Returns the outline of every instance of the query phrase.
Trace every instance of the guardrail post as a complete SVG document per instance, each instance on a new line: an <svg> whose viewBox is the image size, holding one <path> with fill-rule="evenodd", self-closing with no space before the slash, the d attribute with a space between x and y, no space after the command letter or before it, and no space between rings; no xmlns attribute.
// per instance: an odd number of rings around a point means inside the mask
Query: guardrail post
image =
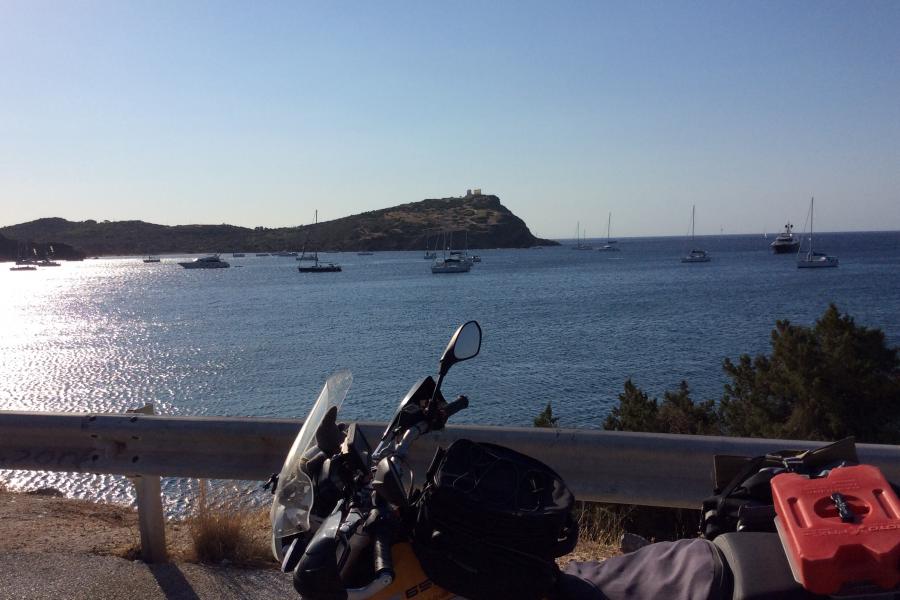
<svg viewBox="0 0 900 600"><path fill-rule="evenodd" d="M163 563L168 561L166 548L165 533L165 525L161 497L161 485L159 477L138 475L131 478L136 490L141 546L141 556L144 561L150 563Z"/></svg>
<svg viewBox="0 0 900 600"><path fill-rule="evenodd" d="M136 494L141 545L141 558L148 563L164 563L168 561L165 537L165 523L162 505L161 486L161 478L157 476L148 476L139 474L129 477L135 487ZM126 411L129 413L154 414L153 405L149 403L139 409Z"/></svg>

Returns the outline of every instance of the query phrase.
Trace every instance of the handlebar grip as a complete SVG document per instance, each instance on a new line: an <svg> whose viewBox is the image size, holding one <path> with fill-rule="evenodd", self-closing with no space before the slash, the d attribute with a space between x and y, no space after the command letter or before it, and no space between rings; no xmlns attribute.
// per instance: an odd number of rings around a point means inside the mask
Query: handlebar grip
<svg viewBox="0 0 900 600"><path fill-rule="evenodd" d="M445 409L445 413L448 418L454 414L468 407L469 401L467 397L461 394L457 399L447 405Z"/></svg>
<svg viewBox="0 0 900 600"><path fill-rule="evenodd" d="M389 527L387 523L378 523L376 527L373 553L374 555L374 564L376 576L387 573L393 578L394 576L393 563L391 551L391 537Z"/></svg>

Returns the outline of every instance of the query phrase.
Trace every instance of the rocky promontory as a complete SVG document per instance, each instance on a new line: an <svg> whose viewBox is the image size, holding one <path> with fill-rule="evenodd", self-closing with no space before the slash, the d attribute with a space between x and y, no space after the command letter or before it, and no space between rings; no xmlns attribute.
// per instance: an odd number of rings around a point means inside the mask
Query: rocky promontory
<svg viewBox="0 0 900 600"><path fill-rule="evenodd" d="M15 259L17 240L36 245L56 244L70 246L90 255L125 255L208 252L301 250L305 246L323 251L341 251L424 250L427 244L434 248L436 235L454 231L453 246L463 246L465 233L469 248L520 248L541 245L557 245L554 241L535 237L524 222L501 203L497 196L469 194L463 197L428 199L315 224L280 228L247 228L229 225L192 225L168 226L136 221L100 222L93 220L74 222L59 218L47 218L2 228L0 234L10 239L0 245L0 259Z"/></svg>

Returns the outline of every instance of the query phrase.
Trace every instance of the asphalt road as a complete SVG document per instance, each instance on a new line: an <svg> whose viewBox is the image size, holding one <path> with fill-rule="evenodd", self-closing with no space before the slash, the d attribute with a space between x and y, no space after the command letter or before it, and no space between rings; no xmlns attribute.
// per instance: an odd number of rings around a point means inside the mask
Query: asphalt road
<svg viewBox="0 0 900 600"><path fill-rule="evenodd" d="M0 554L0 600L49 599L98 600L125 600L146 599L151 600L292 599L298 598L288 575L272 570L255 570L187 564L148 565L139 561L131 561L116 557L79 554L4 552Z"/></svg>

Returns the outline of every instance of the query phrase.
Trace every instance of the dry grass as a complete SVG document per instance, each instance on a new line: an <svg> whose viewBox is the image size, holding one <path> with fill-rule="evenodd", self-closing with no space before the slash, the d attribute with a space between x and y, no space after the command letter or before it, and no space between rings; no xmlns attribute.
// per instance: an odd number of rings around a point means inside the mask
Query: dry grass
<svg viewBox="0 0 900 600"><path fill-rule="evenodd" d="M564 564L572 560L581 561L593 561L602 560L619 554L619 541L625 530L624 523L629 513L617 507L592 503L580 502L578 508L579 530L579 541L572 553L561 558L559 562Z"/></svg>
<svg viewBox="0 0 900 600"><path fill-rule="evenodd" d="M228 499L220 506L212 507L209 501L206 482L201 480L199 491L193 513L186 521L191 541L192 550L191 559L203 563L224 563L252 566L270 565L273 561L269 545L269 534L270 526L267 509L250 508L241 504L237 499Z"/></svg>

